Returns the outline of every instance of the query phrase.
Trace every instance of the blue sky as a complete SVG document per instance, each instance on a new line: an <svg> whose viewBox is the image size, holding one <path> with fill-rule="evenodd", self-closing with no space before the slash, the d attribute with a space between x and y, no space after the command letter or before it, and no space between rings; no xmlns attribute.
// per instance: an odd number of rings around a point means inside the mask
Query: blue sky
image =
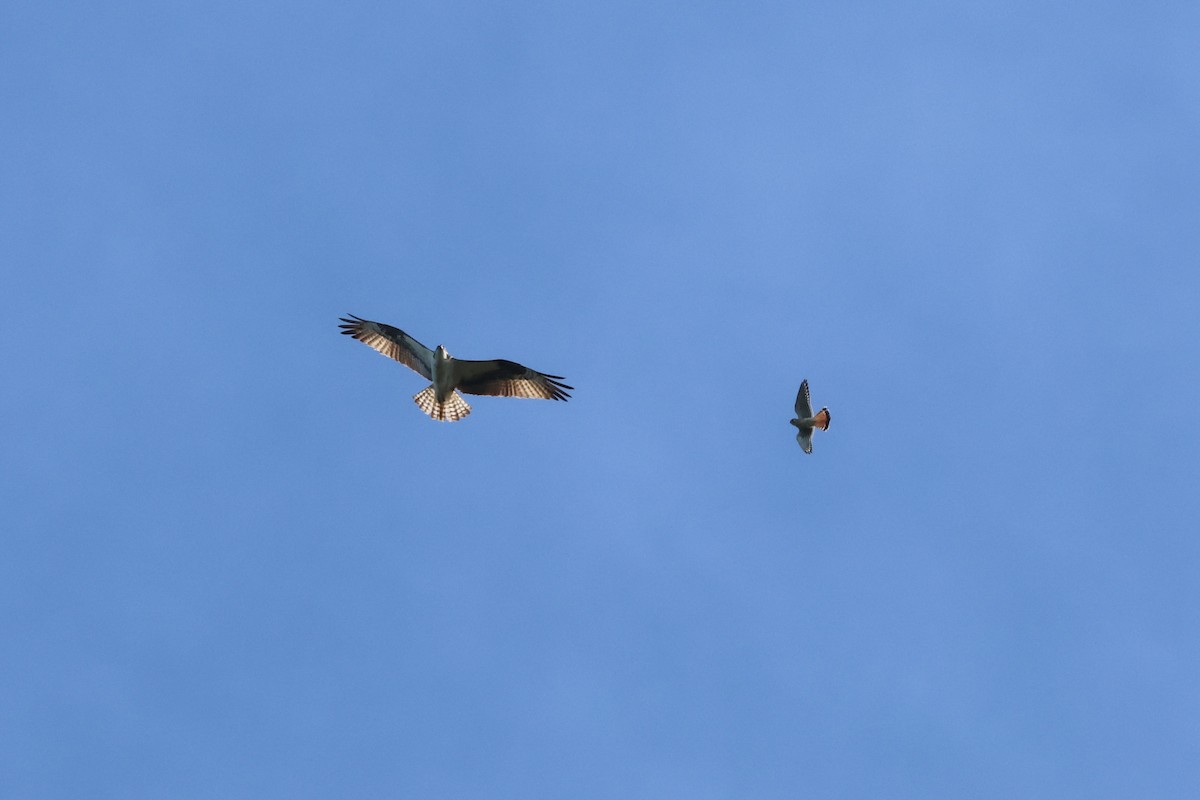
<svg viewBox="0 0 1200 800"><path fill-rule="evenodd" d="M8 378L0 395L3 543L0 590L0 795L7 797L494 797L499 798L1194 797L1200 789L1200 499L1200 159L1200 8L1192 3L1017 3L9 3L0 9L0 336ZM336 332L346 312L390 323L464 358L509 358L566 378L578 390L569 404L478 398L465 422L434 424L411 403L421 378ZM805 457L787 422L802 377L834 420Z"/></svg>

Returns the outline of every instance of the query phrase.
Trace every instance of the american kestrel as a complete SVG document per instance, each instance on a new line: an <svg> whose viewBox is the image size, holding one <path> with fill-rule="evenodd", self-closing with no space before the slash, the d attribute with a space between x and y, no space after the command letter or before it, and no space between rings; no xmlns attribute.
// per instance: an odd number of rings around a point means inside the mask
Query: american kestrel
<svg viewBox="0 0 1200 800"><path fill-rule="evenodd" d="M812 454L812 436L814 429L827 430L830 422L830 414L827 408L823 407L817 414L813 415L808 384L806 378L800 385L795 404L796 419L791 419L790 423L798 429L797 440L805 453Z"/></svg>

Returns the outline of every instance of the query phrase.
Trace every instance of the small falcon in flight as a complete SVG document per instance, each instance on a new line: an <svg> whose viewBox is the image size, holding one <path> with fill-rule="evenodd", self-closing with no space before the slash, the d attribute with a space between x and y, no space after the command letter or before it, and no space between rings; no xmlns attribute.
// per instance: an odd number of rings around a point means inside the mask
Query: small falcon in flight
<svg viewBox="0 0 1200 800"><path fill-rule="evenodd" d="M472 361L452 358L441 344L431 350L398 328L352 316L341 319L341 332L366 344L380 353L405 365L433 382L413 397L415 403L434 420L457 421L468 415L472 409L459 392L479 395L566 400L572 387L561 382L562 377L541 373L514 362L505 360Z"/></svg>
<svg viewBox="0 0 1200 800"><path fill-rule="evenodd" d="M806 379L801 383L795 404L795 411L798 418L790 420L790 423L798 429L797 440L805 453L812 454L812 435L815 428L827 431L830 420L830 414L827 408L822 408L817 414L813 415L810 399L808 383Z"/></svg>

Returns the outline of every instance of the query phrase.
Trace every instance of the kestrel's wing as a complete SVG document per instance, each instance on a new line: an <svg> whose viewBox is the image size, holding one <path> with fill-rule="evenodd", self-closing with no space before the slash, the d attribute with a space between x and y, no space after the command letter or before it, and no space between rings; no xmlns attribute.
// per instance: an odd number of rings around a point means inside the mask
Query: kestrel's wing
<svg viewBox="0 0 1200 800"><path fill-rule="evenodd" d="M340 318L344 324L339 325L342 333L350 336L368 345L380 353L407 366L426 378L432 380L433 352L422 344L401 330L392 326L359 318L350 314L348 318Z"/></svg>
<svg viewBox="0 0 1200 800"><path fill-rule="evenodd" d="M804 452L808 454L812 454L812 441L813 429L805 427L806 428L801 428L796 438Z"/></svg>
<svg viewBox="0 0 1200 800"><path fill-rule="evenodd" d="M455 359L455 368L458 390L468 394L560 400L567 400L570 396L567 391L575 388L560 382L563 377L545 374L511 361L504 360L472 361Z"/></svg>
<svg viewBox="0 0 1200 800"><path fill-rule="evenodd" d="M813 415L810 399L809 389L808 384L805 378L800 385L795 405L795 411L800 420L810 419Z"/></svg>

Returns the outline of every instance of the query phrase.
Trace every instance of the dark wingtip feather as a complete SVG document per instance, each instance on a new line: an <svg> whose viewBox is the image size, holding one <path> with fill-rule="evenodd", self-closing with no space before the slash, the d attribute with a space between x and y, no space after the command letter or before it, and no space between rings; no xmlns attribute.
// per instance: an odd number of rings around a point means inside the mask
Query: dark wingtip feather
<svg viewBox="0 0 1200 800"><path fill-rule="evenodd" d="M342 329L340 332L345 335L355 335L360 328L360 324L365 321L349 313L348 318L344 317L339 317L339 321L344 324L337 326Z"/></svg>
<svg viewBox="0 0 1200 800"><path fill-rule="evenodd" d="M554 400L560 400L565 401L572 396L565 390L575 391L574 387L561 382L561 376L551 376L547 375L546 385L550 388Z"/></svg>

